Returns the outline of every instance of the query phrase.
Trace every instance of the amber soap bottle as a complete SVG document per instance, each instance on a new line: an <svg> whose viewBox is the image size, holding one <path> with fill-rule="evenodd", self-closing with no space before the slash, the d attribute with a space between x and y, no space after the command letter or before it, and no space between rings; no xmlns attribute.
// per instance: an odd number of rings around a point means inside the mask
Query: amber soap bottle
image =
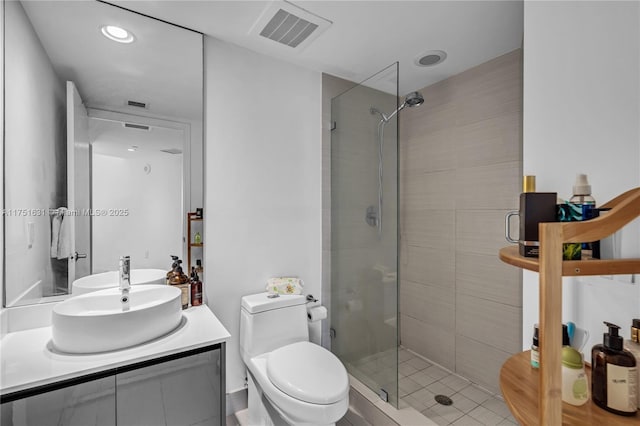
<svg viewBox="0 0 640 426"><path fill-rule="evenodd" d="M637 393L638 389L637 376L637 369L635 357L628 351L623 349L623 338L618 334L619 326L606 322L605 324L610 331L603 336L603 344L597 344L592 349L592 398L595 404L606 410L619 415L633 416L637 415Z"/></svg>
<svg viewBox="0 0 640 426"><path fill-rule="evenodd" d="M191 280L191 306L200 306L202 303L202 283L200 280L195 267L192 267Z"/></svg>

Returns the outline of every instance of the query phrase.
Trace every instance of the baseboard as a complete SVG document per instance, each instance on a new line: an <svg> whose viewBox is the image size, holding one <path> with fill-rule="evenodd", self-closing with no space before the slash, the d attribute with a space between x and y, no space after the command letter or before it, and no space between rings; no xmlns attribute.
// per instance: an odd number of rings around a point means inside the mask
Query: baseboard
<svg viewBox="0 0 640 426"><path fill-rule="evenodd" d="M233 392L227 393L226 398L226 414L231 415L240 411L247 409L248 405L248 393L247 389L241 389Z"/></svg>

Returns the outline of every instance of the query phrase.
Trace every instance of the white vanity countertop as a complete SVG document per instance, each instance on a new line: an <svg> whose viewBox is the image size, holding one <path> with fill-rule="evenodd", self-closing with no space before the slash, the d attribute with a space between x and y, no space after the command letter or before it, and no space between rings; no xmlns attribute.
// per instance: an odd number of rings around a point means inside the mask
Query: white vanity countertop
<svg viewBox="0 0 640 426"><path fill-rule="evenodd" d="M147 343L126 349L95 354L65 354L50 350L51 346L51 327L44 327L9 333L0 340L0 391L2 395L106 370L215 344L225 342L230 338L230 334L206 305L183 309L183 322L177 329L167 335Z"/></svg>

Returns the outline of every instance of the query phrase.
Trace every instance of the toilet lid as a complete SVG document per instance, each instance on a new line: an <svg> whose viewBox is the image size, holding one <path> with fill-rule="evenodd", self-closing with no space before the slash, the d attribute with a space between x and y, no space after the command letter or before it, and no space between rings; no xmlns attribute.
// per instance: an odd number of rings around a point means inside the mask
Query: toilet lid
<svg viewBox="0 0 640 426"><path fill-rule="evenodd" d="M267 375L271 382L281 391L292 397L306 402L318 404L328 404L336 402L346 397L349 390L349 383L346 369L336 356L321 346L305 341L288 345L275 350L269 354L267 365Z"/></svg>

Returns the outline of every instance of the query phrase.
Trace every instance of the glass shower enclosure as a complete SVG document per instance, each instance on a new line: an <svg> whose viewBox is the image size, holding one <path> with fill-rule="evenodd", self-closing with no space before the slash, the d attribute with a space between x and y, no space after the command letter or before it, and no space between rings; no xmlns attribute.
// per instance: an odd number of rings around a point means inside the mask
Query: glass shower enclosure
<svg viewBox="0 0 640 426"><path fill-rule="evenodd" d="M349 373L394 406L398 406L398 206L398 124L396 112L398 108L398 64L396 63L333 99L331 105L333 129L331 135L331 314L332 350L346 366Z"/></svg>

